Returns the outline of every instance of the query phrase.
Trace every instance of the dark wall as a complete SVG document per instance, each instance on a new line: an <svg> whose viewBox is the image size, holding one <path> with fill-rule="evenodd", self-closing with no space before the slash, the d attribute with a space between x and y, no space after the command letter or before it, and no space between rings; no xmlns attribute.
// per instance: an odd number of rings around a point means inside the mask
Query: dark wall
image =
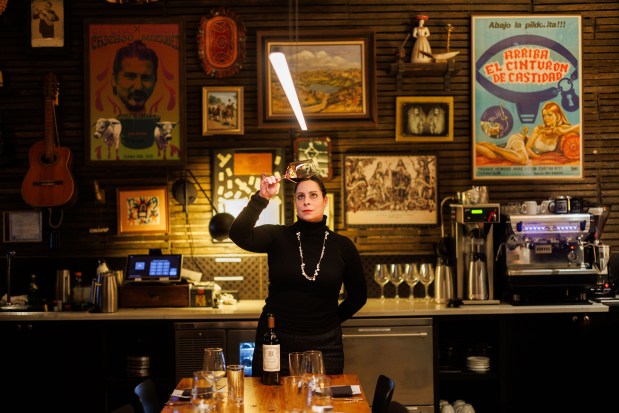
<svg viewBox="0 0 619 413"><path fill-rule="evenodd" d="M583 95L581 101L584 114L585 178L577 182L541 181L488 182L476 181L476 185L488 185L492 202L533 199L540 200L566 193L613 206L604 237L612 246L619 246L619 224L616 217L619 184L617 169L619 138L617 120L619 7L616 1L596 2L523 1L503 3L481 0L466 2L438 1L431 2L334 0L330 1L299 1L298 29L318 29L328 34L330 30L370 28L376 31L376 74L378 123L368 126L330 127L328 123L302 134L309 137L330 136L333 148L333 179L326 183L335 204L335 228L353 239L364 254L431 254L441 233L438 225L406 227L346 228L342 215L342 154L363 152L380 153L437 153L439 160L439 200L471 187L471 140L470 17L474 14L566 13L583 15ZM6 11L0 17L0 68L4 76L4 87L0 88L0 126L7 153L0 160L0 210L30 210L20 195L20 185L28 169L28 148L43 138L44 118L42 83L49 70L56 74L60 83L58 126L61 145L69 148L74 158L72 171L79 193L76 203L60 212L43 209L44 241L40 243L2 244L3 250L15 248L20 256L123 256L130 252L144 252L153 247L189 255L236 254L242 252L229 242L213 243L207 231L212 209L201 193L186 215L179 204L170 197L170 234L163 236L118 236L116 229L116 188L165 185L169 188L181 175L183 167L143 166L105 167L85 165L84 64L84 19L167 19L184 22L185 49L183 68L187 84L182 94L186 108L187 164L207 192L211 192L211 159L214 149L284 147L286 162L293 160L293 141L297 129L258 128L256 32L294 27L295 16L288 11L288 2L249 0L223 3L239 15L247 28L247 53L241 72L221 80L207 76L199 63L196 37L200 19L223 2L218 2L168 0L141 6L114 5L102 0L68 0L68 50L45 56L27 46L28 2L10 0ZM411 28L411 20L419 13L428 14L433 48L443 49L447 36L438 29L452 23L451 49L462 51L456 59L460 69L451 76L448 90L442 76L427 73L404 79L400 88L390 70L396 51ZM423 143L395 142L395 96L454 96L454 141L444 143ZM243 86L245 91L245 133L241 136L202 136L202 112L201 95L203 86ZM105 204L96 204L93 185L96 179L107 194ZM286 207L287 220L292 222L292 207ZM99 228L109 228L108 233L92 233Z"/></svg>

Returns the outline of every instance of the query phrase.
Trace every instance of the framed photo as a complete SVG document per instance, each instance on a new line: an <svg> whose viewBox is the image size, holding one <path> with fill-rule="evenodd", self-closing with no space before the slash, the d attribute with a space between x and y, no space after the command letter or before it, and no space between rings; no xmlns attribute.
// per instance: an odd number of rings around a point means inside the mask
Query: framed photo
<svg viewBox="0 0 619 413"><path fill-rule="evenodd" d="M256 149L222 149L213 151L213 202L219 212L227 212L236 217L246 205L252 195L260 189L260 174L271 174L279 177L283 176L285 167L284 162L284 151L280 148L258 148ZM271 199L267 208L262 213L256 225L263 224L281 224L285 223L284 208L284 196L286 183L282 180L279 193Z"/></svg>
<svg viewBox="0 0 619 413"><path fill-rule="evenodd" d="M377 116L375 70L375 32L366 30L308 30L298 32L297 40L291 42L289 31L262 31L257 33L258 117L258 127L290 127L295 125L296 121L282 87L267 57L276 50L285 54L309 128L325 124L330 126L347 125L372 125L377 123Z"/></svg>
<svg viewBox="0 0 619 413"><path fill-rule="evenodd" d="M180 68L184 59L184 32L180 23L167 19L159 21L155 20L115 19L101 22L91 21L85 22L85 61L86 163L90 165L106 166L115 165L183 165L186 159L184 71ZM138 76L140 80L137 87L134 83Z"/></svg>
<svg viewBox="0 0 619 413"><path fill-rule="evenodd" d="M3 241L6 243L31 242L42 242L42 215L41 211L3 211Z"/></svg>
<svg viewBox="0 0 619 413"><path fill-rule="evenodd" d="M321 174L321 178L324 180L328 180L332 179L331 154L332 154L331 143L331 139L328 137L307 138L303 137L294 139L294 144L295 158L300 161L302 160L313 159L315 164L319 167Z"/></svg>
<svg viewBox="0 0 619 413"><path fill-rule="evenodd" d="M424 154L416 155L366 154L343 155L343 191L344 197L343 202L344 218L346 226L399 225L437 225L438 219L437 156Z"/></svg>
<svg viewBox="0 0 619 413"><path fill-rule="evenodd" d="M445 142L453 140L453 97L396 97L396 141L429 142Z"/></svg>
<svg viewBox="0 0 619 413"><path fill-rule="evenodd" d="M471 69L472 77L472 175L474 180L578 180L583 178L584 167L582 117L582 39L581 16L569 15L541 15L495 15L473 16L471 21L472 47Z"/></svg>
<svg viewBox="0 0 619 413"><path fill-rule="evenodd" d="M204 136L211 135L243 135L244 131L244 87L213 87L203 87L202 92L203 122L203 128L202 133Z"/></svg>
<svg viewBox="0 0 619 413"><path fill-rule="evenodd" d="M65 53L68 48L67 40L68 30L64 29L68 27L67 20L68 0L26 0L30 3L27 8L28 18L28 48L29 53L57 56Z"/></svg>
<svg viewBox="0 0 619 413"><path fill-rule="evenodd" d="M117 207L118 235L135 234L163 234L168 233L169 227L168 191L166 187L148 187L144 188L117 189Z"/></svg>

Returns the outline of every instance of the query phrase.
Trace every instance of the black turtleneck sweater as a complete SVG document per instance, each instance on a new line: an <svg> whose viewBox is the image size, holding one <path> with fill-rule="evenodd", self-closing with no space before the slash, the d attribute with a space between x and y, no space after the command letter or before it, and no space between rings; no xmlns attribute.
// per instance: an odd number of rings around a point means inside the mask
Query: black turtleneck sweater
<svg viewBox="0 0 619 413"><path fill-rule="evenodd" d="M298 219L293 225L274 225L270 224L255 226L260 214L268 206L268 201L256 193L234 221L230 229L229 236L238 246L248 251L268 254L269 278L268 294L263 309L263 314L270 312L274 314L278 330L310 335L319 334L332 330L351 317L367 302L367 287L359 252L351 240L328 229L325 216L321 222L309 222ZM309 277L313 276L320 258L326 231L328 234L319 272L314 282L307 279L301 273L301 262L297 232L301 233L301 239L305 272ZM346 297L340 304L338 298L342 281L346 291Z"/></svg>

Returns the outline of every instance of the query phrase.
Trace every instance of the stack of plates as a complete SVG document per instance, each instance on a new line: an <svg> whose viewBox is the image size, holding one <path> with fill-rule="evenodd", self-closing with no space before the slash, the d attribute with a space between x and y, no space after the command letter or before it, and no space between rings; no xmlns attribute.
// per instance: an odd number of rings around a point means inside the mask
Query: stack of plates
<svg viewBox="0 0 619 413"><path fill-rule="evenodd" d="M490 362L489 357L481 356L468 356L467 359L467 368L472 371L479 373L484 373L490 371Z"/></svg>

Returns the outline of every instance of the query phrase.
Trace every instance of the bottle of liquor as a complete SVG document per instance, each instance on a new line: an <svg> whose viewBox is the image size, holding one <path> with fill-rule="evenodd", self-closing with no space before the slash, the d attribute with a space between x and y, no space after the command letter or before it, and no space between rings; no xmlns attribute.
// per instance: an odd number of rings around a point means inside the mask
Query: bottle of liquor
<svg viewBox="0 0 619 413"><path fill-rule="evenodd" d="M267 314L268 324L268 328L263 337L263 344L262 348L263 356L263 368L262 383L266 385L275 385L279 384L280 366L280 345L279 338L275 331L275 319L273 314Z"/></svg>
<svg viewBox="0 0 619 413"><path fill-rule="evenodd" d="M38 286L36 283L36 275L32 274L31 277L31 281L29 285L28 294L28 303L31 308L38 308L40 305L40 298L39 293Z"/></svg>

